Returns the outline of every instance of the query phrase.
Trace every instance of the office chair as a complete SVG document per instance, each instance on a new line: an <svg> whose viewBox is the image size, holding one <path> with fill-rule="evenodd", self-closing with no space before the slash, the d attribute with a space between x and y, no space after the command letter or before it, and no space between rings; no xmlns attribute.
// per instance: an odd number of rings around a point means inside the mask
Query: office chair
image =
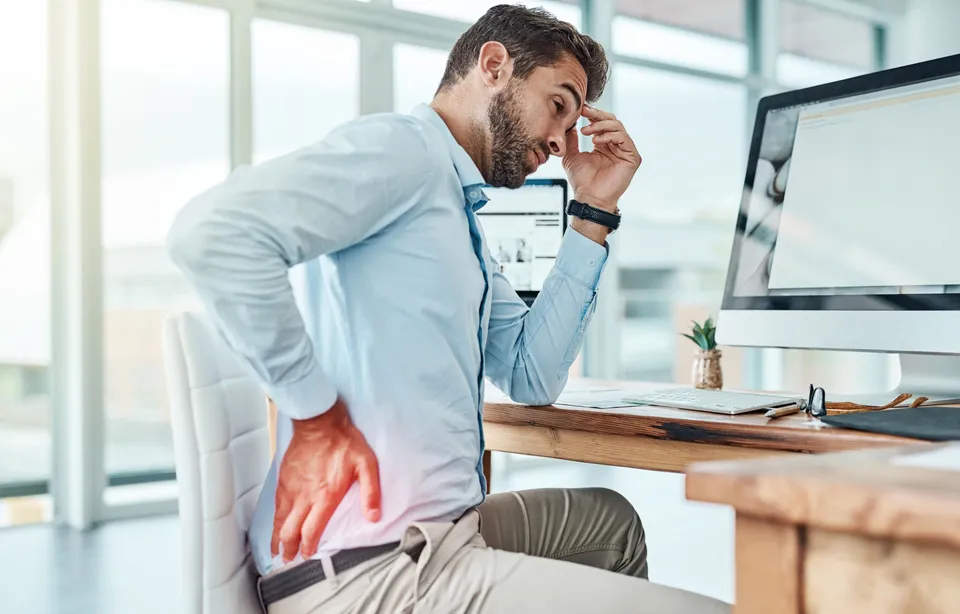
<svg viewBox="0 0 960 614"><path fill-rule="evenodd" d="M257 577L246 536L260 491L269 468L270 456L266 407L262 390L233 357L225 344L205 317L190 312L169 317L164 324L164 358L170 396L183 554L183 581L184 613L189 614L262 614L255 588Z"/></svg>

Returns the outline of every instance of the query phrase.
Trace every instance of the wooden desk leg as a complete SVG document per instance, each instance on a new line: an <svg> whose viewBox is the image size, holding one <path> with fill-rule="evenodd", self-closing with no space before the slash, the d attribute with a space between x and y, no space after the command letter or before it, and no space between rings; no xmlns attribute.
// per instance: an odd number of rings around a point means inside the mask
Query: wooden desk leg
<svg viewBox="0 0 960 614"><path fill-rule="evenodd" d="M738 514L736 518L735 552L736 579L735 614L802 614L802 578L803 552L801 528L795 525L777 523L766 520Z"/></svg>
<svg viewBox="0 0 960 614"><path fill-rule="evenodd" d="M491 458L491 451L485 449L482 459L482 465L483 473L485 477L487 486L487 495L491 492L492 475Z"/></svg>

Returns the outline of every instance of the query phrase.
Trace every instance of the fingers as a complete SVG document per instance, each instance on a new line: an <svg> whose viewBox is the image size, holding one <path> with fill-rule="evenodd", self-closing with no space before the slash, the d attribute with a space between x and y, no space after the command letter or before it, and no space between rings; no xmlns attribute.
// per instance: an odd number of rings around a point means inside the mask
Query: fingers
<svg viewBox="0 0 960 614"><path fill-rule="evenodd" d="M582 109L582 115L587 118L593 121L604 120L614 120L616 119L615 115L609 112L594 108L588 105L584 105Z"/></svg>
<svg viewBox="0 0 960 614"><path fill-rule="evenodd" d="M273 531L271 541L271 550L272 556L277 556L279 552L281 530L293 506L293 497L286 495L283 489L278 486L275 498L275 510Z"/></svg>
<svg viewBox="0 0 960 614"><path fill-rule="evenodd" d="M357 465L357 480L359 481L362 507L367 520L371 522L379 522L381 515L381 493L378 462L372 452L364 457Z"/></svg>
<svg viewBox="0 0 960 614"><path fill-rule="evenodd" d="M601 145L607 145L612 148L609 152L626 162L640 166L642 159L633 141L621 123L615 119L604 119L595 122L582 130L583 133L593 135L592 141L595 148Z"/></svg>
<svg viewBox="0 0 960 614"><path fill-rule="evenodd" d="M594 151L599 151L603 148L611 155L638 168L642 163L642 158L636 149L631 139L624 133L606 133L593 138Z"/></svg>
<svg viewBox="0 0 960 614"><path fill-rule="evenodd" d="M585 135L600 134L607 132L626 131L623 125L619 120L613 119L595 121L582 129L581 133Z"/></svg>
<svg viewBox="0 0 960 614"><path fill-rule="evenodd" d="M319 541L336 508L336 504L332 505L326 502L313 505L303 524L302 530L301 553L304 559L308 559L315 555L317 551Z"/></svg>
<svg viewBox="0 0 960 614"><path fill-rule="evenodd" d="M601 134L593 138L593 142L595 145L605 143L625 144L631 139L623 132L609 132L607 133Z"/></svg>
<svg viewBox="0 0 960 614"><path fill-rule="evenodd" d="M292 561L300 547L302 527L307 515L310 510L310 506L306 502L298 501L294 506L290 513L287 517L280 531L280 541L282 545L284 562Z"/></svg>
<svg viewBox="0 0 960 614"><path fill-rule="evenodd" d="M626 161L639 165L641 159L634 143L622 123L611 113L585 105L582 112L583 116L591 120L591 124L585 127L580 131L585 135L592 135L594 146L606 144L619 150L614 154Z"/></svg>
<svg viewBox="0 0 960 614"><path fill-rule="evenodd" d="M565 136L565 148L564 157L572 156L579 153L579 135L575 127L574 129L567 132Z"/></svg>

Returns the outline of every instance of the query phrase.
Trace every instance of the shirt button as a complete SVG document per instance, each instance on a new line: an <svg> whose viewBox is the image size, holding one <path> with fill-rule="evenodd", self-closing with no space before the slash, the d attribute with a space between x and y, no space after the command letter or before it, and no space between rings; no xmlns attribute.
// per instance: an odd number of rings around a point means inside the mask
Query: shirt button
<svg viewBox="0 0 960 614"><path fill-rule="evenodd" d="M474 201L478 199L479 198L479 194L477 191L473 190L474 191L470 191L469 196Z"/></svg>
<svg viewBox="0 0 960 614"><path fill-rule="evenodd" d="M591 267L594 267L595 265L596 264L594 260L589 260L587 264Z"/></svg>

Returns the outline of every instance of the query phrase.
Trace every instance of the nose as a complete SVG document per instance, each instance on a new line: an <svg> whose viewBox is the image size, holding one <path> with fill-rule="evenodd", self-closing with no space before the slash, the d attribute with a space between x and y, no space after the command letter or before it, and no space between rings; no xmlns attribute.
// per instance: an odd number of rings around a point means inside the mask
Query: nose
<svg viewBox="0 0 960 614"><path fill-rule="evenodd" d="M565 143L565 136L561 134L562 135L551 137L548 141L549 148L552 155L559 156L563 156L566 150Z"/></svg>

